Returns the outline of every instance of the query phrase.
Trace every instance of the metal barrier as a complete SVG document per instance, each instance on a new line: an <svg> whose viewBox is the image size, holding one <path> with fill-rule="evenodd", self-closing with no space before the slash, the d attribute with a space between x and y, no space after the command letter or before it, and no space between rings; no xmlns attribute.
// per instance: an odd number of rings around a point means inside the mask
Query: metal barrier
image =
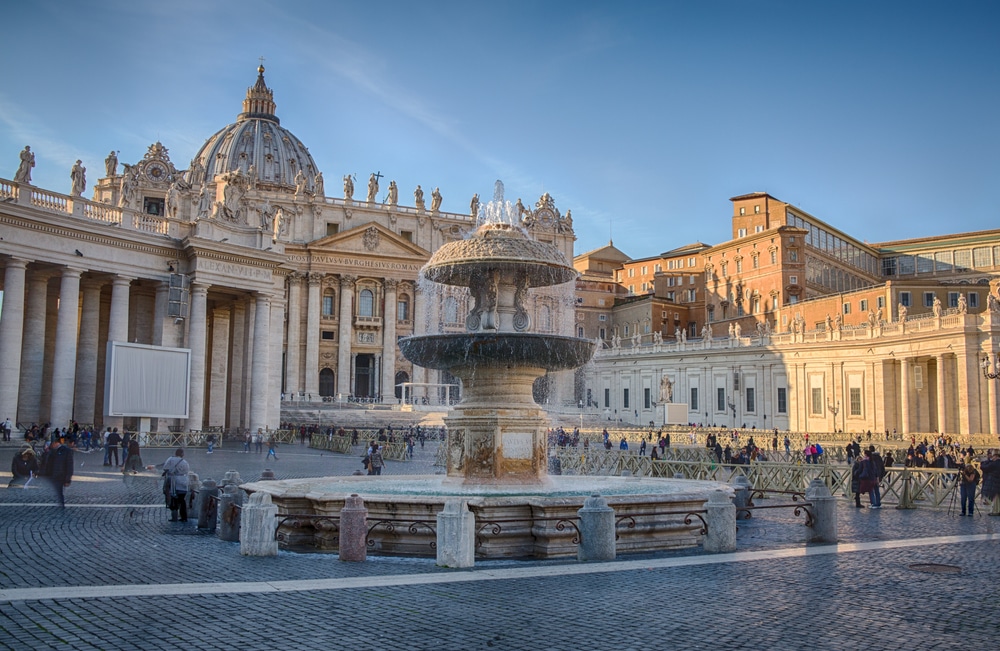
<svg viewBox="0 0 1000 651"><path fill-rule="evenodd" d="M786 508L792 508L794 516L798 517L804 513L806 517L805 525L810 528L814 523L813 503L806 501L805 493L794 491L752 489L746 507L737 507L737 514L744 513L747 518L752 518L754 510ZM753 498L766 499L768 494L791 495L792 504L757 505L753 502Z"/></svg>

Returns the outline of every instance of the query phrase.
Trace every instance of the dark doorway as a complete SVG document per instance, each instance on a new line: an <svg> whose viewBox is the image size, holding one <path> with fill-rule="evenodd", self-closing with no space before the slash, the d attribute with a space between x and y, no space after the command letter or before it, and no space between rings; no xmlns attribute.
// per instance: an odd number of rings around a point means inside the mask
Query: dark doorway
<svg viewBox="0 0 1000 651"><path fill-rule="evenodd" d="M334 396L336 387L334 372L328 368L323 368L319 374L319 392L322 397L330 397Z"/></svg>
<svg viewBox="0 0 1000 651"><path fill-rule="evenodd" d="M357 398L366 398L373 397L374 392L375 358L373 354L359 354L356 358L354 396Z"/></svg>
<svg viewBox="0 0 1000 651"><path fill-rule="evenodd" d="M409 382L409 374L403 371L401 371L396 373L394 383L394 394L397 399L401 400L403 397L403 387L399 385L403 383Z"/></svg>

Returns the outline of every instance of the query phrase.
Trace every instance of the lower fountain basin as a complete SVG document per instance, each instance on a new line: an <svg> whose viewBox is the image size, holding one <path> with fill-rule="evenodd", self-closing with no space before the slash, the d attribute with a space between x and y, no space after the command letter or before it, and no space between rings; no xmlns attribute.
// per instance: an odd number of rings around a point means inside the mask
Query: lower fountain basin
<svg viewBox="0 0 1000 651"><path fill-rule="evenodd" d="M339 547L335 523L347 497L357 493L368 508L369 549L373 554L434 557L436 538L436 517L448 499L464 499L476 518L477 537L476 556L481 559L518 558L552 558L576 555L576 532L572 525L587 496L600 493L615 510L619 537L617 548L619 553L649 552L698 545L703 535L703 523L699 515L711 491L721 489L731 494L732 488L718 482L648 478L561 476L547 477L543 485L468 486L442 475L429 476L375 477L365 476L333 477L257 482L242 485L243 490L268 492L279 510L279 539L284 549L334 551ZM330 518L327 522L317 520L315 516ZM294 515L314 516L298 519Z"/></svg>
<svg viewBox="0 0 1000 651"><path fill-rule="evenodd" d="M594 342L586 339L556 335L546 335L534 333L468 333L412 336L399 340L399 346L404 356L415 364L428 368L440 370L450 370L457 367L516 366L529 366L554 371L573 369L583 365L592 357L595 346Z"/></svg>

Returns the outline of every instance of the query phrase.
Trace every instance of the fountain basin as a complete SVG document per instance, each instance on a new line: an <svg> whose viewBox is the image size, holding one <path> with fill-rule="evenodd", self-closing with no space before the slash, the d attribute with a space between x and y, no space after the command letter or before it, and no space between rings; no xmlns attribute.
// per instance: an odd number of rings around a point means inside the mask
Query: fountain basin
<svg viewBox="0 0 1000 651"><path fill-rule="evenodd" d="M465 333L412 336L399 340L399 346L404 356L415 364L428 368L440 370L452 370L458 367L470 367L474 368L527 366L552 371L574 369L586 363L593 355L595 344L589 340L558 335L548 335L533 333Z"/></svg>
<svg viewBox="0 0 1000 651"><path fill-rule="evenodd" d="M619 525L618 553L639 553L694 546L702 539L702 521L688 513L703 510L709 492L721 488L731 494L732 488L718 482L650 478L546 476L544 484L471 486L448 476L429 476L376 477L362 476L314 478L250 483L242 485L243 490L269 492L281 516L296 514L338 517L347 497L353 494L361 496L368 511L369 549L372 554L435 557L436 517L448 499L464 499L476 516L477 538L476 557L483 559L522 558L556 558L576 555L576 530L564 521L575 521L585 499L595 493L602 495L615 510ZM306 519L288 518L279 529L282 549L338 551L337 528Z"/></svg>

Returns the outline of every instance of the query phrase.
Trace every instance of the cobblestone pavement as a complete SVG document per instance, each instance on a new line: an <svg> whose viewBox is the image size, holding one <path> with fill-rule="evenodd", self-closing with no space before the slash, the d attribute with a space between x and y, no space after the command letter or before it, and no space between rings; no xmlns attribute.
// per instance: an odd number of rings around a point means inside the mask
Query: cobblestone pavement
<svg viewBox="0 0 1000 651"><path fill-rule="evenodd" d="M428 559L371 558L365 563L341 563L334 555L281 553L275 558L242 557L238 546L199 532L193 524L169 523L154 472L125 478L113 468L102 467L99 455L76 453L77 475L67 493L67 509L56 508L47 487L5 488L9 475L0 474L0 648L19 649L515 649L978 649L995 644L1000 587L1000 517L961 518L944 510L856 509L846 500L838 508L840 546L806 545L804 519L785 509L761 511L739 525L737 554L711 555L695 549L620 558L617 562L582 564L572 561L484 561L471 570L444 570ZM190 449L187 458L202 478L220 479L226 470L238 470L244 480L255 480L264 468L272 468L279 478L350 474L360 467L360 455L338 455L285 444L274 462L228 447L208 456L204 450ZM387 462L387 474L431 474L436 444L430 444L409 463ZM143 451L144 463L162 463L171 450ZM0 449L0 468L9 469L13 447ZM934 564L930 573L909 568L917 564Z"/></svg>

